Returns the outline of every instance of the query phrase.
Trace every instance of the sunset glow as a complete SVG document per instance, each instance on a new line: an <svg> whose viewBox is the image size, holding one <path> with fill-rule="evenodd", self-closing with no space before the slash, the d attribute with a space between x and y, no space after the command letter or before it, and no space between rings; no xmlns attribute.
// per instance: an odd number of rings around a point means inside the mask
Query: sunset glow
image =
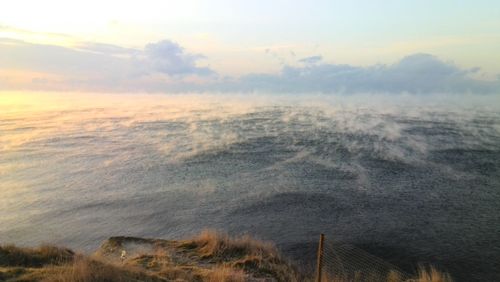
<svg viewBox="0 0 500 282"><path fill-rule="evenodd" d="M148 92L223 91L227 89L240 91L263 90L260 82L249 85L245 81L247 76L278 75L288 67L299 68L305 67L301 59L315 56L322 57L316 64L327 65L347 65L361 67L396 64L407 56L423 53L431 54L443 62L452 63L463 71L474 69L468 76L481 81L494 82L498 87L500 36L499 5L490 1L423 1L413 2L387 1L380 3L365 0L355 4L342 1L317 1L309 4L305 2L269 1L236 2L224 0L210 1L142 1L140 5L132 1L23 1L5 2L0 11L0 89L6 89ZM179 51L151 57L147 45L171 42L177 44ZM173 61L184 64L181 76L171 77L176 70L167 69ZM91 67L82 62L104 60L106 68ZM29 77L36 72L41 74L33 82L19 79L18 72L25 73L22 77ZM50 58L58 49L65 53L64 58ZM154 60L164 60L161 66L155 66L144 57ZM198 82L193 84L186 76L197 76ZM304 85L305 91L318 91L311 85ZM120 87L112 82L126 83L128 87ZM73 65L69 69L61 63ZM48 77L56 74L57 80Z"/></svg>

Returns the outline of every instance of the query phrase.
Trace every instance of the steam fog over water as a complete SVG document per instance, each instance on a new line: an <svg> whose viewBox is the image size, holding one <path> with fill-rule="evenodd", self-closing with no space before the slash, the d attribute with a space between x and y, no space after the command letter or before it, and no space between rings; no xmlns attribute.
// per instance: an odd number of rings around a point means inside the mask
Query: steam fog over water
<svg viewBox="0 0 500 282"><path fill-rule="evenodd" d="M249 233L263 239L274 240L285 254L308 261L320 232L338 241L355 244L402 267L417 262L429 262L443 267L462 281L500 281L500 100L493 97L473 97L359 96L349 97L327 96L258 96L188 95L182 96L146 95L98 95L68 94L36 99L28 95L26 99L0 105L0 242L33 245L44 242L63 244L81 250L92 251L105 239L114 235L129 235L145 237L180 238L193 234L206 227L224 230L232 234Z"/></svg>

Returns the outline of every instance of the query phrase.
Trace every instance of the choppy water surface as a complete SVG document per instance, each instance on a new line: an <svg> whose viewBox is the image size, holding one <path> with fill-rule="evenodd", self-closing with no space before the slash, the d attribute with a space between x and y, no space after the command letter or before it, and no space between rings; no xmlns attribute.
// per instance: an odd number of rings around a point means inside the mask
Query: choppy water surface
<svg viewBox="0 0 500 282"><path fill-rule="evenodd" d="M113 235L130 235L146 237L180 238L208 227L225 230L233 234L248 233L275 241L285 253L307 261L320 231L338 241L356 244L398 265L420 262L429 262L442 266L463 281L500 281L500 113L498 99L469 97L436 99L409 97L394 100L389 97L366 96L353 98L308 96L295 98L254 96L136 96L67 94L46 98L32 96L20 101L0 103L0 242L33 245L43 242L51 242L89 251L97 247L102 240Z"/></svg>

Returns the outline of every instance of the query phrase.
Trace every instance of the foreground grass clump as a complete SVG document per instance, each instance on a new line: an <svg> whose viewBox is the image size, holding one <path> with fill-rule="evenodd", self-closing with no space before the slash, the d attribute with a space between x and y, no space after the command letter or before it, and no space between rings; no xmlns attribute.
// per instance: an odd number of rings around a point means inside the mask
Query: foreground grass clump
<svg viewBox="0 0 500 282"><path fill-rule="evenodd" d="M204 230L198 235L184 243L183 245L188 248L197 248L199 254L206 258L211 258L221 260L233 258L238 258L244 256L266 256L275 258L279 257L278 252L273 243L257 240L248 235L244 235L240 237L231 237L227 234L218 232L214 230Z"/></svg>
<svg viewBox="0 0 500 282"><path fill-rule="evenodd" d="M35 267L40 267L44 265L63 264L72 260L74 256L74 252L68 249L48 245L44 245L37 248L22 248L9 245L5 246L0 246L0 265L3 266Z"/></svg>
<svg viewBox="0 0 500 282"><path fill-rule="evenodd" d="M234 237L214 231L204 231L192 239L179 241L125 237L113 237L104 242L98 251L90 256L76 254L68 249L51 246L44 246L37 248L21 248L13 246L0 246L0 281L19 282L51 281L56 282L113 282L146 281L151 282L164 281L228 282L314 281L314 277L307 277L280 255L273 243L260 241L248 236ZM451 282L449 275L440 272L433 268L421 268L417 277L406 282ZM367 281L340 277L324 278L323 282L356 282ZM404 281L396 275L390 275L382 282L397 282Z"/></svg>
<svg viewBox="0 0 500 282"><path fill-rule="evenodd" d="M277 281L300 281L300 273L287 260L282 257L273 243L257 240L247 235L239 237L232 237L226 234L211 230L206 230L192 239L185 242L180 246L191 251L203 260L207 260L214 263L222 265L227 269L240 269L256 278L262 278L273 279Z"/></svg>
<svg viewBox="0 0 500 282"><path fill-rule="evenodd" d="M124 282L149 281L147 282L165 281L165 280L136 270L122 267L120 267L87 257L81 256L79 255L74 258L73 262L65 265L54 265L36 269L29 269L24 273L18 277L12 277L9 281L21 281L25 282L29 281L54 282L108 282L117 281Z"/></svg>
<svg viewBox="0 0 500 282"><path fill-rule="evenodd" d="M453 280L449 274L441 272L435 268L433 267L420 267L418 275L418 279L415 280L415 282L452 282Z"/></svg>

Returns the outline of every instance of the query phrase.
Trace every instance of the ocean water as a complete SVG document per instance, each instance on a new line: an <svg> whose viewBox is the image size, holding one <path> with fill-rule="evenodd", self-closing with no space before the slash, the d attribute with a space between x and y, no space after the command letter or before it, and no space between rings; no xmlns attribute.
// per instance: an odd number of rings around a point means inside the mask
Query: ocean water
<svg viewBox="0 0 500 282"><path fill-rule="evenodd" d="M297 96L255 95L143 95L2 93L0 97L0 242L27 245L46 243L62 244L90 253L106 238L116 235L169 238L182 238L196 233L205 228L215 228L234 234L248 233L266 240L273 240L284 253L306 264L314 262L315 244L321 232L334 241L353 244L406 269L417 262L432 263L450 272L459 281L500 281L500 100L494 97L460 96L441 96L437 97L362 95L352 97L312 95Z"/></svg>

